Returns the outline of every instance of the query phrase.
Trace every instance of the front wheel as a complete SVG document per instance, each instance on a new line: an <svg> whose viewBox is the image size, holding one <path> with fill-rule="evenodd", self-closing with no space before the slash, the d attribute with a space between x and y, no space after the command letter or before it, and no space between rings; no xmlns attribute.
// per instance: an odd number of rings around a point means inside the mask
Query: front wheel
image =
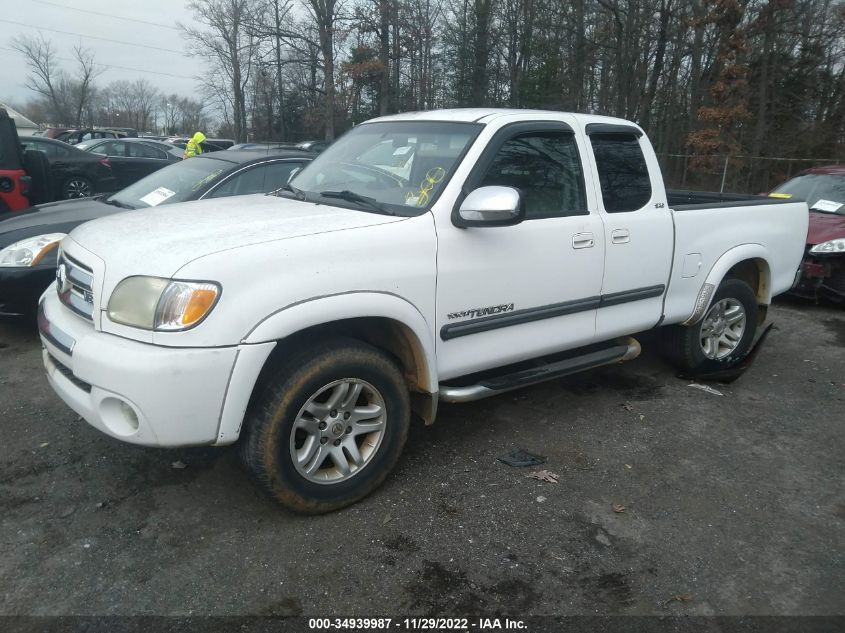
<svg viewBox="0 0 845 633"><path fill-rule="evenodd" d="M714 295L710 306L701 320L690 326L669 326L664 331L664 352L672 362L682 369L694 373L707 372L730 367L747 355L753 343L757 327L758 309L756 297L752 289L744 281L737 279L726 279L719 287Z"/></svg>
<svg viewBox="0 0 845 633"><path fill-rule="evenodd" d="M315 514L333 511L359 500L377 488L396 464L406 441L410 423L409 394L400 370L391 358L379 350L354 340L339 339L291 355L263 388L248 412L240 448L243 463L259 485L280 503L297 512Z"/></svg>

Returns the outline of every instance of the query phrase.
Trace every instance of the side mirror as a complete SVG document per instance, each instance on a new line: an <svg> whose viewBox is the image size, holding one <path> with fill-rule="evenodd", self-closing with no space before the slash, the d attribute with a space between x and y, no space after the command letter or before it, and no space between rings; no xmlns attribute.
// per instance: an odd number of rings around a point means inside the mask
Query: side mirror
<svg viewBox="0 0 845 633"><path fill-rule="evenodd" d="M525 220L525 211L521 193L516 188L500 186L486 186L476 189L468 194L461 204L453 218L453 224L459 228L508 226L517 224Z"/></svg>

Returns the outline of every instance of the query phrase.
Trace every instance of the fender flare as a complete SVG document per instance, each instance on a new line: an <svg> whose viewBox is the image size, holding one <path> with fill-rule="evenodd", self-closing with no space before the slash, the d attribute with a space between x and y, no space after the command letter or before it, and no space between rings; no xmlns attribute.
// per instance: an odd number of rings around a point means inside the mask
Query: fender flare
<svg viewBox="0 0 845 633"><path fill-rule="evenodd" d="M705 314L711 303L713 295L729 270L738 263L747 260L763 260L766 264L766 271L760 271L769 274L769 253L766 247L757 243L747 243L730 249L721 255L711 268L698 294L693 312L688 319L684 321L682 325L691 325L698 322ZM771 302L771 286L767 278L763 286L763 296L758 295L758 301L767 305Z"/></svg>
<svg viewBox="0 0 845 633"><path fill-rule="evenodd" d="M417 363L424 363L418 370L420 379L424 379L422 386L431 393L438 393L438 380L434 338L428 323L416 306L398 295L381 291L352 291L315 297L287 305L266 317L252 328L243 338L241 344L251 344L282 340L305 329L346 319L376 317L389 319L407 328L416 340L412 342L417 346L414 355Z"/></svg>

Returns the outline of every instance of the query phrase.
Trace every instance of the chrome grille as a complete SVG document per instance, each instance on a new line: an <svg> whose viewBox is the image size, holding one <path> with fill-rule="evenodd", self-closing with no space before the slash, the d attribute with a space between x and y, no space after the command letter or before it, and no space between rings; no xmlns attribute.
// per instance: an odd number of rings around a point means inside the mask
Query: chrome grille
<svg viewBox="0 0 845 633"><path fill-rule="evenodd" d="M66 305L70 310L89 321L93 321L93 271L83 264L61 252L58 262L56 277L57 277L57 290L60 301Z"/></svg>

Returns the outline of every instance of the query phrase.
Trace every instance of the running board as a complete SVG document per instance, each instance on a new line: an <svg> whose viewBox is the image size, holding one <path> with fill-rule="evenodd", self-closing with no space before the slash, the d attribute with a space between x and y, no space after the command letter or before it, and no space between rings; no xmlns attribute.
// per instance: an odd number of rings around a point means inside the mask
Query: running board
<svg viewBox="0 0 845 633"><path fill-rule="evenodd" d="M439 390L439 399L445 402L458 403L474 401L523 387L580 372L601 366L635 359L640 355L641 347L638 341L630 337L622 341L618 341L612 346L561 360L550 362L539 360L536 366L482 379L476 384L461 386L442 385Z"/></svg>

